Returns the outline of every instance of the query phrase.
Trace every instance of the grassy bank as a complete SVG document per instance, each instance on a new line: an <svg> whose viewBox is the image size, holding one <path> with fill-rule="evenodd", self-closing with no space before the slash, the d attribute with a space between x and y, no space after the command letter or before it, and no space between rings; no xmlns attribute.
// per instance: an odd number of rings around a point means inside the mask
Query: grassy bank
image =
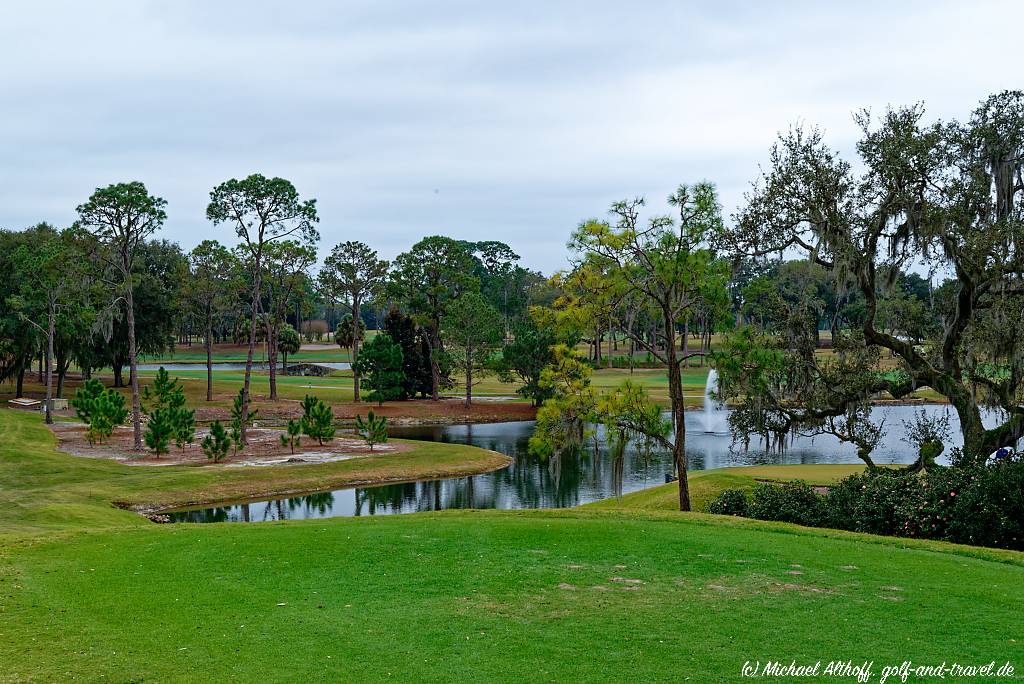
<svg viewBox="0 0 1024 684"><path fill-rule="evenodd" d="M362 681L511 682L534 681L738 681L744 660L873 660L876 668L903 662L1022 663L1024 592L1024 554L833 532L755 521L655 510L661 488L617 500L618 510L584 509L522 512L474 511L257 524L158 525L109 504L115 498L156 499L187 491L216 491L226 476L253 484L275 469L237 475L194 468L140 468L71 457L54 451L50 434L35 415L0 410L0 477L6 502L0 529L0 681ZM721 486L727 478L813 476L796 466L694 474L694 488ZM421 448L399 456L442 468L488 452ZM344 463L294 469L324 477ZM817 470L818 478L833 478L841 473ZM398 468L382 459L375 467Z"/></svg>
<svg viewBox="0 0 1024 684"><path fill-rule="evenodd" d="M689 472L690 493L694 510L704 512L707 505L726 489L752 490L759 480L778 481L802 480L812 485L826 485L864 470L864 466L856 464L834 464L830 465L774 465L743 467ZM658 511L678 511L678 484L671 483L630 493L623 496L586 504L589 508L611 510Z"/></svg>

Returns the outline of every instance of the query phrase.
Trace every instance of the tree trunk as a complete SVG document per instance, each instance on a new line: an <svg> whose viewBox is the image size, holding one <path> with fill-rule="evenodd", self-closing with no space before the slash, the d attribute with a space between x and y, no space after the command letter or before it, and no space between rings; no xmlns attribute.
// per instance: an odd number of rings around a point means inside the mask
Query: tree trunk
<svg viewBox="0 0 1024 684"><path fill-rule="evenodd" d="M48 318L46 372L45 424L53 424L52 412L53 408L53 356L55 329L55 320L56 314L52 302L48 308Z"/></svg>
<svg viewBox="0 0 1024 684"><path fill-rule="evenodd" d="M116 388L124 386L123 381L123 367L121 364L114 362L113 365L114 387Z"/></svg>
<svg viewBox="0 0 1024 684"><path fill-rule="evenodd" d="M253 298L251 312L251 321L248 344L246 364L243 384L241 408L242 418L240 428L240 441L242 445L247 445L247 420L250 403L250 397L251 375L256 338L256 331L261 283L261 259L259 253L255 260Z"/></svg>
<svg viewBox="0 0 1024 684"><path fill-rule="evenodd" d="M134 441L134 448L137 452L143 449L141 418L141 406L138 375L137 370L137 353L134 308L133 292L130 273L127 280L127 293L126 291L129 355L130 380L132 396L132 414Z"/></svg>
<svg viewBox="0 0 1024 684"><path fill-rule="evenodd" d="M277 401L277 384L276 379L277 369L276 365L277 355L276 343L275 324L271 323L271 317L268 313L266 330L267 338L266 342L269 372L270 400Z"/></svg>
<svg viewBox="0 0 1024 684"><path fill-rule="evenodd" d="M360 402L360 376L356 369L356 363L358 359L359 349L360 311L361 303L358 297L353 297L352 304L352 315L353 319L351 365L353 372L353 397L355 402Z"/></svg>
<svg viewBox="0 0 1024 684"><path fill-rule="evenodd" d="M614 337L611 317L609 317L608 324L608 338L607 361L607 368L613 368L613 349Z"/></svg>
<svg viewBox="0 0 1024 684"><path fill-rule="evenodd" d="M472 349L467 346L466 353L466 357L465 361L466 365L466 388L465 407L467 408L471 407L472 387Z"/></svg>
<svg viewBox="0 0 1024 684"><path fill-rule="evenodd" d="M674 322L669 311L665 309L664 314L666 327L668 372L668 380L674 437L673 450L673 457L678 477L678 487L679 509L683 511L691 511L691 504L688 486L687 461L685 447L686 434L685 421L685 411L681 369L676 352Z"/></svg>
<svg viewBox="0 0 1024 684"><path fill-rule="evenodd" d="M206 320L205 342L207 373L207 384L206 399L208 402L213 400L213 395L212 340L212 317L208 312Z"/></svg>
<svg viewBox="0 0 1024 684"><path fill-rule="evenodd" d="M687 355L689 346L689 322L687 318L683 323L683 327L680 346L682 355L684 360L683 362L687 368L691 365Z"/></svg>
<svg viewBox="0 0 1024 684"><path fill-rule="evenodd" d="M437 358L438 351L438 333L434 330L428 330L425 338L428 343L430 370L431 368L431 395L433 401L439 401L439 395L440 373L439 362Z"/></svg>
<svg viewBox="0 0 1024 684"><path fill-rule="evenodd" d="M70 364L70 360L58 360L57 366L58 368L57 384L56 389L56 398L63 398L63 394L66 377L67 372Z"/></svg>
<svg viewBox="0 0 1024 684"><path fill-rule="evenodd" d="M16 382L16 390L15 395L19 398L23 396L25 370L24 359L19 366Z"/></svg>

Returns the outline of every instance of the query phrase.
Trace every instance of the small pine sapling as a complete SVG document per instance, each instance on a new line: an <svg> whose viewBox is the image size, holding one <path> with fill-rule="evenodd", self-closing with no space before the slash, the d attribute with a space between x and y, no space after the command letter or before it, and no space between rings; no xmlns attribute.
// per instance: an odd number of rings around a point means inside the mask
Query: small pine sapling
<svg viewBox="0 0 1024 684"><path fill-rule="evenodd" d="M216 420L210 426L210 432L201 442L202 449L207 458L212 460L215 464L225 457L232 443L231 437L220 421Z"/></svg>
<svg viewBox="0 0 1024 684"><path fill-rule="evenodd" d="M171 379L165 368L161 366L158 370L152 385L144 388L143 399L146 405L146 412L151 413L160 409L175 409L183 407L185 402L184 390L177 378Z"/></svg>
<svg viewBox="0 0 1024 684"><path fill-rule="evenodd" d="M335 434L334 417L331 407L318 398L307 394L302 403L304 414L301 420L301 428L303 433L312 438L317 439L319 444L323 446L324 440L329 441L333 439Z"/></svg>
<svg viewBox="0 0 1024 684"><path fill-rule="evenodd" d="M124 396L112 389L105 388L98 379L90 379L85 382L84 386L78 389L71 403L80 419L87 424L86 436L90 446L107 440L111 435L114 427L124 422L128 416Z"/></svg>
<svg viewBox="0 0 1024 684"><path fill-rule="evenodd" d="M174 434L175 442L178 448L184 451L186 445L191 444L195 438L195 411L180 407L174 411Z"/></svg>
<svg viewBox="0 0 1024 684"><path fill-rule="evenodd" d="M294 455L295 447L301 445L302 421L293 420L289 420L286 429L286 434L282 434L280 438L282 446L288 446Z"/></svg>
<svg viewBox="0 0 1024 684"><path fill-rule="evenodd" d="M163 453L167 453L170 440L175 431L174 410L163 408L155 409L150 415L144 436L145 443L158 457Z"/></svg>
<svg viewBox="0 0 1024 684"><path fill-rule="evenodd" d="M361 436L372 451L375 444L379 444L387 442L388 437L387 432L387 419L383 416L378 417L371 409L367 415L365 422L361 416L357 415L355 421L357 434Z"/></svg>

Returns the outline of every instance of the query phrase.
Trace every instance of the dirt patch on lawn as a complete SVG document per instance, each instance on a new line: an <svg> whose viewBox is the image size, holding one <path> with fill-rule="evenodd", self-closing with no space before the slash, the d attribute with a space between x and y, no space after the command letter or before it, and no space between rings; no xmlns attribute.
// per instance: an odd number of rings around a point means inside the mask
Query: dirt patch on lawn
<svg viewBox="0 0 1024 684"><path fill-rule="evenodd" d="M330 462L370 456L403 452L413 448L411 444L389 443L377 445L371 451L361 439L339 434L330 442L320 445L314 440L303 438L301 445L295 447L294 453L280 442L281 430L253 428L248 431L249 445L237 454L230 454L216 466L223 468ZM200 441L209 433L207 428L196 429L195 442L181 450L172 444L169 453L157 457L149 450L133 452L133 432L131 427L117 427L108 443L90 446L85 438L85 425L73 423L57 423L50 427L58 439L59 448L67 453L83 457L112 459L129 465L150 466L181 465L205 466L213 465L200 448Z"/></svg>

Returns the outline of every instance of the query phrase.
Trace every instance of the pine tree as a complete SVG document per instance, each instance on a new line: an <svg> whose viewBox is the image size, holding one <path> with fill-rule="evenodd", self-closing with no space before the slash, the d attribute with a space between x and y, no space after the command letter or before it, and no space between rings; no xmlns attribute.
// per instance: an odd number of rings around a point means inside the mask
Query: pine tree
<svg viewBox="0 0 1024 684"><path fill-rule="evenodd" d="M374 412L369 410L365 421L358 414L355 419L356 431L366 442L372 452L375 444L383 443L387 442L388 437L387 430L387 419L383 416L377 417Z"/></svg>
<svg viewBox="0 0 1024 684"><path fill-rule="evenodd" d="M311 395L306 395L302 403L304 414L300 422L302 432L312 438L317 439L319 444L323 446L324 440L329 441L333 439L336 431L332 408L321 400Z"/></svg>
<svg viewBox="0 0 1024 684"><path fill-rule="evenodd" d="M71 403L80 419L87 424L86 437L91 445L104 441L109 438L115 426L123 423L129 417L124 397L115 390L107 388L97 379L90 379L85 382L84 386L78 389Z"/></svg>
<svg viewBox="0 0 1024 684"><path fill-rule="evenodd" d="M289 420L286 429L286 434L282 434L280 438L282 446L289 446L291 454L294 454L295 446L301 445L302 421Z"/></svg>
<svg viewBox="0 0 1024 684"><path fill-rule="evenodd" d="M228 450L231 446L232 440L224 426L216 419L210 426L210 433L202 440L201 445L203 451L208 459L212 459L215 464L226 456Z"/></svg>
<svg viewBox="0 0 1024 684"><path fill-rule="evenodd" d="M195 411L181 407L174 412L174 436L176 445L183 451L186 445L191 444L195 438Z"/></svg>
<svg viewBox="0 0 1024 684"><path fill-rule="evenodd" d="M175 427L174 409L160 408L150 412L144 437L145 444L159 457L163 453L167 453L170 439L174 435Z"/></svg>
<svg viewBox="0 0 1024 684"><path fill-rule="evenodd" d="M158 370L152 385L144 388L143 397L145 413L151 414L158 409L175 409L183 406L185 402L184 390L177 378L171 379L165 368L161 366Z"/></svg>
<svg viewBox="0 0 1024 684"><path fill-rule="evenodd" d="M371 389L367 396L368 401L377 401L380 406L387 400L397 400L403 396L403 385L405 377L402 367L403 363L403 353L401 347L386 334L377 334L364 348L355 365L356 369L365 380L365 385Z"/></svg>
<svg viewBox="0 0 1024 684"><path fill-rule="evenodd" d="M177 378L171 379L165 368L160 366L151 386L144 387L143 398L145 410L149 417L144 438L146 445L158 455L165 452L172 437L177 445L182 450L194 440L195 428L194 410L190 410L185 407L184 389Z"/></svg>

